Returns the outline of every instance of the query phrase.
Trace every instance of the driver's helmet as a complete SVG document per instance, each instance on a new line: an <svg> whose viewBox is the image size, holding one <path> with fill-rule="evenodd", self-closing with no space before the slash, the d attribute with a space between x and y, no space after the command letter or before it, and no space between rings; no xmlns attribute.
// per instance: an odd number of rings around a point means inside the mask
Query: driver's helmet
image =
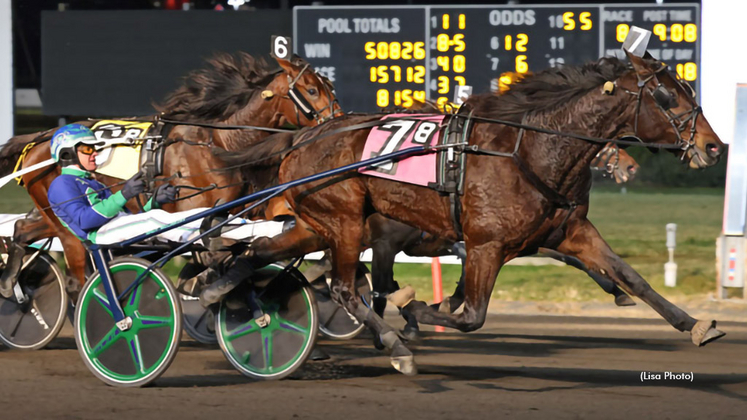
<svg viewBox="0 0 747 420"><path fill-rule="evenodd" d="M80 144L98 145L102 142L96 139L95 135L89 128L79 124L68 124L58 129L53 135L50 146L52 159L56 162L61 162L64 164L77 162L76 146Z"/></svg>

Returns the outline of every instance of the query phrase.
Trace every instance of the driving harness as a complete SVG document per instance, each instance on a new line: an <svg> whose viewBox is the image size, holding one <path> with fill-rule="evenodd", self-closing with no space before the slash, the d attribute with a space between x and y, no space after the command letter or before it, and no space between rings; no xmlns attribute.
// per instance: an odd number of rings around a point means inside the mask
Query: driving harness
<svg viewBox="0 0 747 420"><path fill-rule="evenodd" d="M463 148L468 142L472 126L471 116L473 111L467 106L461 106L457 112L447 115L448 119L445 125L445 132L440 138L436 162L436 182L427 186L444 195L448 195L451 219L459 241L463 236L461 221L462 206L460 197L464 194L464 176L466 164L465 154Z"/></svg>

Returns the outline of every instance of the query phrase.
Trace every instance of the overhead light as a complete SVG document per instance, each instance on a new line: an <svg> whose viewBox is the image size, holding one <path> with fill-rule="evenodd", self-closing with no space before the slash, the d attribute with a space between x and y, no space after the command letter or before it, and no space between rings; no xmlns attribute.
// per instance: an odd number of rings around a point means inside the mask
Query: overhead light
<svg viewBox="0 0 747 420"><path fill-rule="evenodd" d="M247 0L228 0L227 3L229 5L233 7L235 9L233 10L238 10L240 6L241 6L247 3L249 1Z"/></svg>

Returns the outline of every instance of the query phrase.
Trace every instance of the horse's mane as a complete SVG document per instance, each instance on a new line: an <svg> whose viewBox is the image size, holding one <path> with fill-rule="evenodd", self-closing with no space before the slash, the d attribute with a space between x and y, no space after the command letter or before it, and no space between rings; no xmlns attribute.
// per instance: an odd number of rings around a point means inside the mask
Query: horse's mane
<svg viewBox="0 0 747 420"><path fill-rule="evenodd" d="M467 102L475 109L475 114L485 117L497 117L519 121L525 113L534 113L551 111L570 104L593 89L597 88L607 81L614 81L629 69L626 63L616 58L604 57L597 61L578 66L566 66L547 69L526 77L511 85L510 89L500 96L490 93L472 96Z"/></svg>
<svg viewBox="0 0 747 420"><path fill-rule="evenodd" d="M209 64L206 68L190 72L184 79L182 86L167 96L163 104L154 104L154 107L166 117L182 121L211 122L224 120L246 106L253 96L268 84L270 80L276 73L263 58L256 59L249 54L241 53L234 55L226 53L220 53L205 61Z"/></svg>

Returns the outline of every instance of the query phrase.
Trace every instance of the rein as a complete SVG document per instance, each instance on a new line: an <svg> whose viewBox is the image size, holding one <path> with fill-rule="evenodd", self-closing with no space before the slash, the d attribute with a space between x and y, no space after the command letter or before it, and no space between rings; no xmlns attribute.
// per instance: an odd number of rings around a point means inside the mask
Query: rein
<svg viewBox="0 0 747 420"><path fill-rule="evenodd" d="M277 133L287 133L296 131L297 130L279 129L259 126L237 125L230 125L218 123L204 123L183 121L161 118L157 116L156 121L160 121L166 123L175 125L194 126L205 128L208 128L220 130L256 130ZM151 121L142 121L146 123Z"/></svg>

